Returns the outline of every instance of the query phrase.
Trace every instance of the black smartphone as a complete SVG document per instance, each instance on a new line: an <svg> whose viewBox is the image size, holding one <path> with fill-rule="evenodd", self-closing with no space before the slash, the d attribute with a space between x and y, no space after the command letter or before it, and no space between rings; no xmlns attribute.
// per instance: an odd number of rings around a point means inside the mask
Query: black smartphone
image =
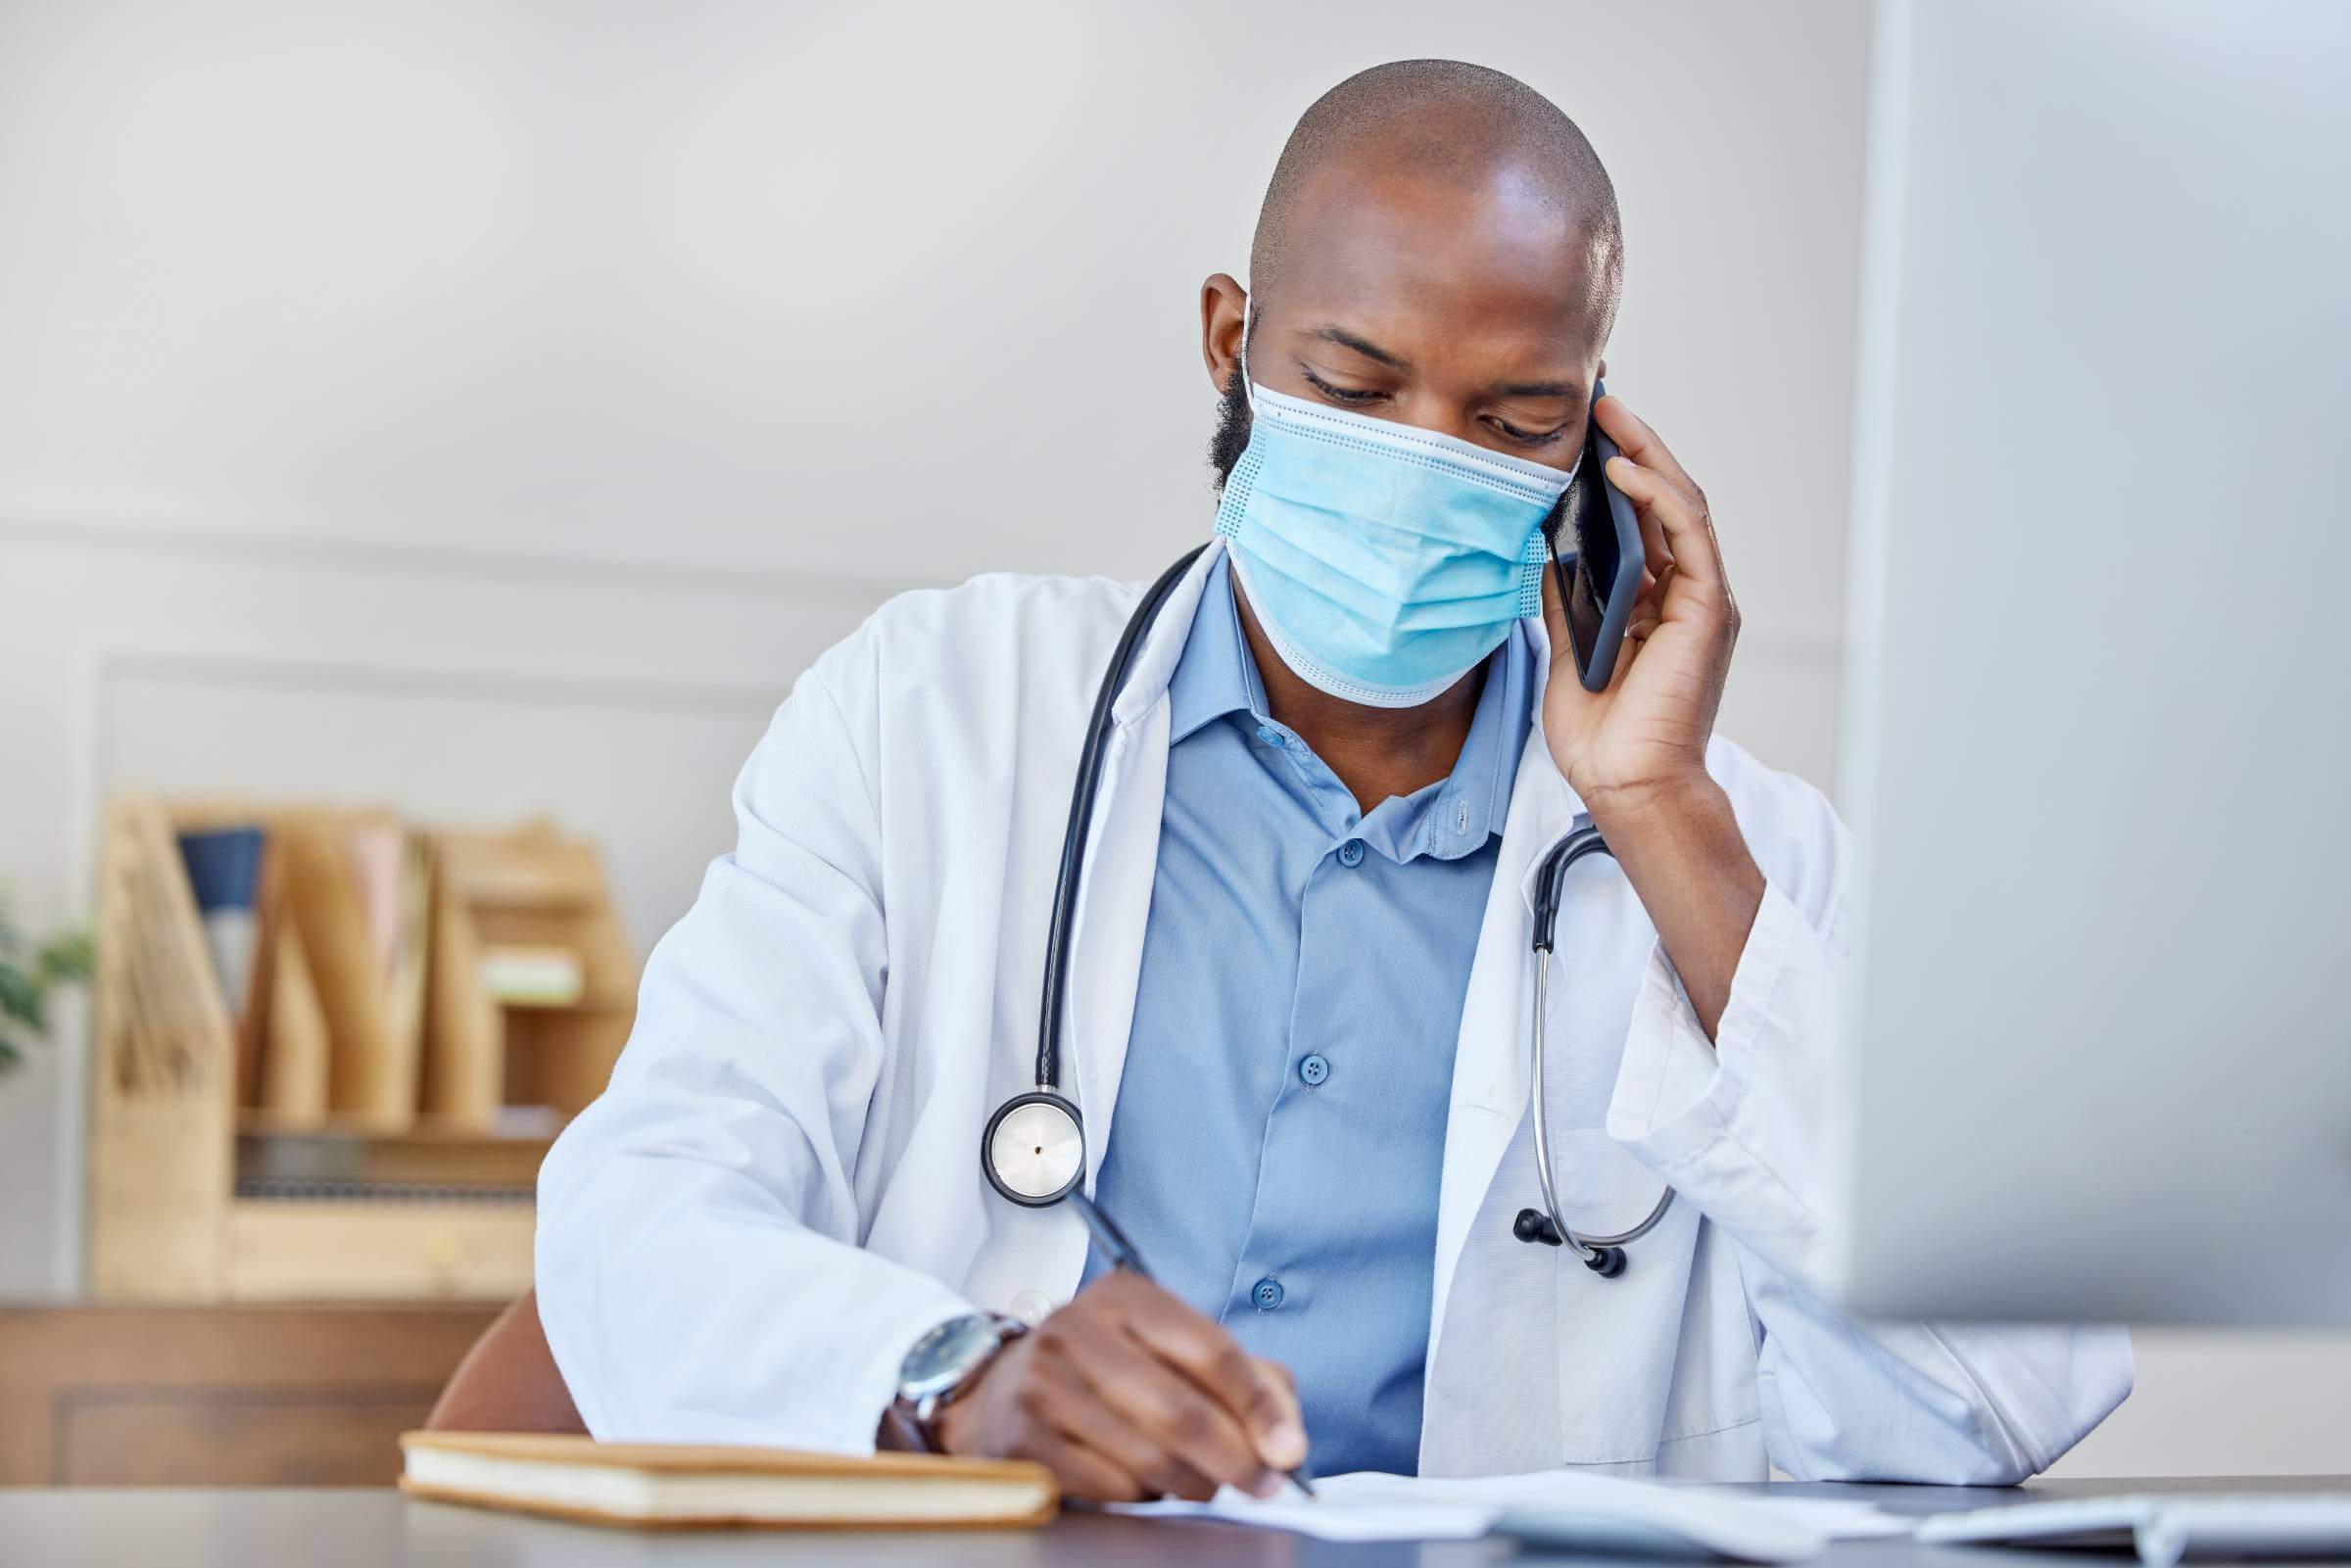
<svg viewBox="0 0 2351 1568"><path fill-rule="evenodd" d="M1592 419L1575 478L1563 496L1552 529L1553 567L1570 630L1574 662L1582 685L1591 691L1605 690L1612 677L1643 578L1647 556L1633 506L1607 478L1606 465L1619 451ZM1594 404L1606 394L1605 384L1595 383Z"/></svg>

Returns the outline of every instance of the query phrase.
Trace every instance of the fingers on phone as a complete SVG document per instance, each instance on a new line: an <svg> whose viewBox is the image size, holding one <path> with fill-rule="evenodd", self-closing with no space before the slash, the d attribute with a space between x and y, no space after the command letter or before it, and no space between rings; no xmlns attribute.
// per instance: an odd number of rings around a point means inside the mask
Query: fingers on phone
<svg viewBox="0 0 2351 1568"><path fill-rule="evenodd" d="M1655 499L1660 483L1657 477L1619 454L1608 466L1607 478L1632 504L1644 546L1647 570L1653 575L1672 559L1664 528L1656 513Z"/></svg>
<svg viewBox="0 0 2351 1568"><path fill-rule="evenodd" d="M1592 413L1622 453L1638 465L1661 473L1678 487L1695 496L1700 488L1654 431L1618 398L1611 394L1598 403Z"/></svg>
<svg viewBox="0 0 2351 1568"><path fill-rule="evenodd" d="M1721 581L1720 558L1703 503L1669 478L1619 455L1609 466L1608 478L1635 507L1654 571L1668 563L1698 582L1715 585ZM1658 530L1661 539L1652 539L1652 526Z"/></svg>

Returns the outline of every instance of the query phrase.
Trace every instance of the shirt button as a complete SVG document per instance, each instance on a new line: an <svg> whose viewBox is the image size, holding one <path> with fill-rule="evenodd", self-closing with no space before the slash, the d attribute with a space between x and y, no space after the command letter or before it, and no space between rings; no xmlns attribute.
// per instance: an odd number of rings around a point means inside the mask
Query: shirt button
<svg viewBox="0 0 2351 1568"><path fill-rule="evenodd" d="M1312 1054L1303 1059L1299 1069L1301 1078L1310 1086L1318 1086L1324 1082L1329 1074L1329 1065L1326 1059L1319 1054Z"/></svg>
<svg viewBox="0 0 2351 1568"><path fill-rule="evenodd" d="M1281 1305L1284 1294L1283 1288L1278 1281L1270 1276L1259 1281L1252 1289L1251 1298L1255 1306L1262 1310L1273 1310Z"/></svg>
<svg viewBox="0 0 2351 1568"><path fill-rule="evenodd" d="M1034 1289L1024 1289L1013 1296L1008 1305L1010 1314L1033 1329L1052 1311L1052 1301L1045 1293Z"/></svg>
<svg viewBox="0 0 2351 1568"><path fill-rule="evenodd" d="M1260 725L1256 732L1257 739L1270 746L1280 747L1283 743L1283 736L1270 725Z"/></svg>
<svg viewBox="0 0 2351 1568"><path fill-rule="evenodd" d="M1353 868L1360 865L1365 855L1365 848L1361 840L1351 839L1341 845L1337 853L1338 859L1343 866Z"/></svg>

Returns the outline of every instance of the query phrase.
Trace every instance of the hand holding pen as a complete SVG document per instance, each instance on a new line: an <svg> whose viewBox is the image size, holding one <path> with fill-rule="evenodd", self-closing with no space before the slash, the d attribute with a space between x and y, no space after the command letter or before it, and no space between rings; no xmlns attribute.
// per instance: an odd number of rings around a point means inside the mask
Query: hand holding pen
<svg viewBox="0 0 2351 1568"><path fill-rule="evenodd" d="M1130 1262L1097 1279L1030 1333L1011 1341L936 1418L933 1434L950 1454L1028 1458L1052 1468L1069 1498L1107 1501L1171 1497L1206 1499L1223 1485L1270 1497L1307 1455L1307 1442L1294 1391L1280 1367L1249 1357L1226 1332L1131 1267L1132 1250L1119 1236L1105 1251ZM1107 1225L1096 1212L1088 1224Z"/></svg>
<svg viewBox="0 0 2351 1568"><path fill-rule="evenodd" d="M1132 1274L1147 1282L1157 1284L1128 1238L1083 1191L1073 1189L1068 1198L1084 1220L1107 1260L1116 1268ZM1301 1461L1286 1470L1286 1477L1310 1499L1317 1497Z"/></svg>

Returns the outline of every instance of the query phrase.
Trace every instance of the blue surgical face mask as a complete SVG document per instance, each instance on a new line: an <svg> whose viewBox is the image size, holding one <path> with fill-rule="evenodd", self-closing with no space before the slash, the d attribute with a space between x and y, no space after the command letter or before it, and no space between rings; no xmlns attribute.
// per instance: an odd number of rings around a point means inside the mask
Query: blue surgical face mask
<svg viewBox="0 0 2351 1568"><path fill-rule="evenodd" d="M1241 368L1254 416L1249 444L1225 483L1216 527L1228 541L1247 600L1285 665L1316 689L1359 705L1413 707L1444 691L1502 643L1517 618L1540 614L1542 575L1549 547L1541 529L1573 473L1503 454L1436 432L1312 403L1247 383L1245 349Z"/></svg>

